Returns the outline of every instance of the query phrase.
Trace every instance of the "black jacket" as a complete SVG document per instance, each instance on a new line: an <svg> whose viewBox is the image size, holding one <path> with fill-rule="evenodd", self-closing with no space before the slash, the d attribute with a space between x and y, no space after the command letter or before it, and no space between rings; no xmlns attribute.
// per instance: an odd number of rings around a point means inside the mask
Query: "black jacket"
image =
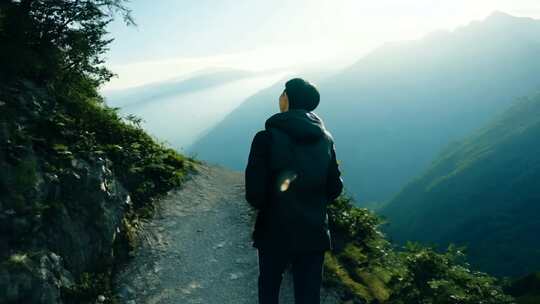
<svg viewBox="0 0 540 304"><path fill-rule="evenodd" d="M328 224L327 205L340 195L344 186L336 159L334 140L330 132L326 130L322 121L315 113L297 109L273 114L265 123L265 129L256 133L253 139L245 172L245 197L248 203L258 210L253 236L253 247L261 249L300 251L325 250L333 249Z"/></svg>

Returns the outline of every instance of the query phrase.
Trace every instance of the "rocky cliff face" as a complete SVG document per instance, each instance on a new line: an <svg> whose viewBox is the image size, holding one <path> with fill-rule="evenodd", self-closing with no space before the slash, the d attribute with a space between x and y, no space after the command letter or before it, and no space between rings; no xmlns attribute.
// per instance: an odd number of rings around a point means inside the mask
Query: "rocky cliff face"
<svg viewBox="0 0 540 304"><path fill-rule="evenodd" d="M63 147L47 141L46 137L35 136L34 130L45 127L54 110L55 100L29 82L10 87L0 86L0 303L61 303L63 295L74 287L75 281L85 273L104 270L112 264L115 256L115 241L122 228L122 221L131 204L130 196L111 171L111 161L98 153L75 155Z"/></svg>

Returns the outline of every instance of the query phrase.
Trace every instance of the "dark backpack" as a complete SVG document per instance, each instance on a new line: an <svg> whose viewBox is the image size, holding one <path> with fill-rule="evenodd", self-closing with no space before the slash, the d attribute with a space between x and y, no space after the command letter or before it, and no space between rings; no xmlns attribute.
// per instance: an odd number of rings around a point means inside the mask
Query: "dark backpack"
<svg viewBox="0 0 540 304"><path fill-rule="evenodd" d="M321 136L318 140L309 142L297 142L285 132L277 128L269 128L270 142L270 154L268 165L271 171L271 188L269 192L269 202L271 206L265 216L265 230L268 234L269 241L273 243L278 242L292 250L321 250L330 248L330 239L326 209L328 202L326 190L327 174L331 159L332 140L327 136Z"/></svg>

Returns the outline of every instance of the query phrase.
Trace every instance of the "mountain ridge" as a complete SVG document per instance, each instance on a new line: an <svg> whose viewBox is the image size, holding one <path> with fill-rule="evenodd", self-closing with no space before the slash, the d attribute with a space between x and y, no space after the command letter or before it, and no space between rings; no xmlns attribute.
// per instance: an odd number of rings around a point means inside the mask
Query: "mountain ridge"
<svg viewBox="0 0 540 304"><path fill-rule="evenodd" d="M380 210L389 220L388 233L398 241L413 240L425 242L434 242L443 246L451 241L470 247L472 263L483 270L500 275L524 275L531 269L540 268L540 264L535 261L540 259L540 254L535 248L539 240L534 231L540 228L536 200L540 199L539 189L540 169L540 147L535 140L540 134L540 94L527 98L519 99L504 113L495 118L492 122L474 132L467 138L446 148L424 173L413 180L386 205ZM505 264L498 263L500 256L505 258ZM519 240L519 248L514 248L516 240ZM430 226L429 232L425 231L424 226Z"/></svg>
<svg viewBox="0 0 540 304"><path fill-rule="evenodd" d="M528 95L540 87L540 82L536 76L540 71L540 60L536 60L540 51L540 20L526 20L511 18L517 23L504 27L506 32L482 30L485 21L467 26L453 32L441 41L422 40L400 43L396 46L380 48L359 60L356 64L317 84L321 95L321 102L315 112L324 119L326 124L335 137L338 156L342 161L345 186L352 190L359 203L383 202L389 199L414 176L422 171L447 143L461 138L507 108L513 98ZM238 170L242 168L246 161L251 138L262 126L263 121L278 110L277 99L283 88L281 84L275 85L251 97L188 149L209 161L219 163ZM232 147L225 153L217 153L217 146ZM522 32L514 37L517 28Z"/></svg>

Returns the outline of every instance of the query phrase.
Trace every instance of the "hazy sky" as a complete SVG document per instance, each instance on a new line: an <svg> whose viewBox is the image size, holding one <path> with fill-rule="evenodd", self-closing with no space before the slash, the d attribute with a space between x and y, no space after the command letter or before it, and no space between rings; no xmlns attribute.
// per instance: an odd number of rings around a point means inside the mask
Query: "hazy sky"
<svg viewBox="0 0 540 304"><path fill-rule="evenodd" d="M107 85L104 89L117 89L176 77L202 68L218 66L257 70L288 67L294 64L306 64L320 62L324 64L348 64L358 59L369 50L387 41L416 39L434 30L451 30L475 20L483 19L496 9L513 15L540 18L540 0L304 0L158 0L154 1L132 0L128 5L133 11L138 27L126 27L120 19L111 24L109 31L115 39L108 54L108 64L120 77Z"/></svg>

